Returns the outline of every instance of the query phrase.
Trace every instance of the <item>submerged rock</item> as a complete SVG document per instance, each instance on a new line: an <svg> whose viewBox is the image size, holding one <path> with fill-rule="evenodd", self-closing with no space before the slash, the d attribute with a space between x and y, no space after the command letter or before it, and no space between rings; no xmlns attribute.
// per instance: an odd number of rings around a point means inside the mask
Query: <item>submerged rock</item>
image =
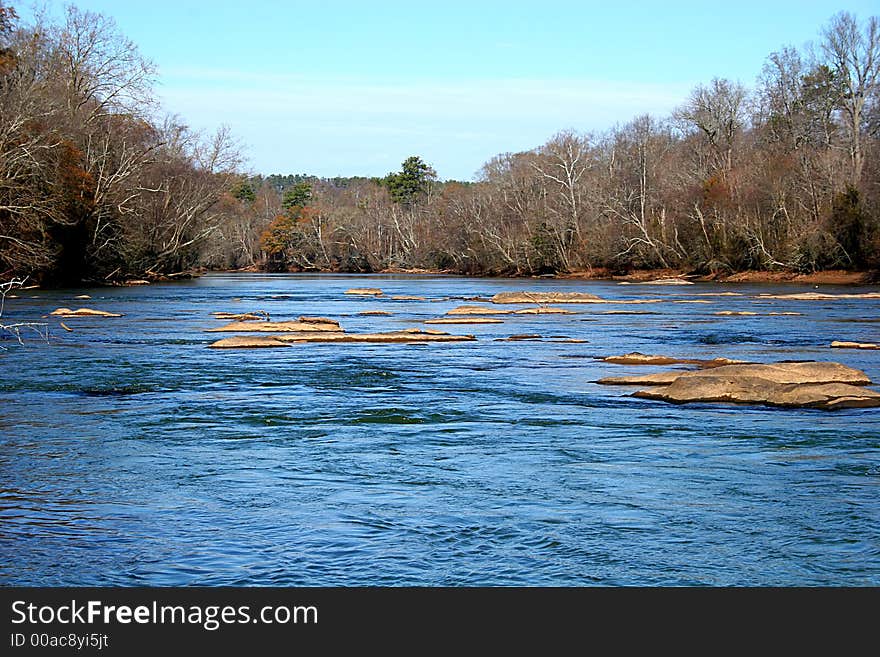
<svg viewBox="0 0 880 657"><path fill-rule="evenodd" d="M368 310L366 311L362 311L358 313L358 315L367 316L389 316L393 314L392 312L381 310Z"/></svg>
<svg viewBox="0 0 880 657"><path fill-rule="evenodd" d="M326 332L342 332L342 328L336 323L291 321L281 321L277 322L267 321L260 322L232 322L221 327L207 329L208 332Z"/></svg>
<svg viewBox="0 0 880 657"><path fill-rule="evenodd" d="M76 310L72 310L67 308L59 308L49 313L50 315L67 317L84 316L113 317L121 317L124 315L117 313L113 313L105 311L92 309L82 308Z"/></svg>
<svg viewBox="0 0 880 657"><path fill-rule="evenodd" d="M757 312L747 311L731 311L728 310L724 311L720 311L713 313L714 315L725 316L754 316L759 314Z"/></svg>
<svg viewBox="0 0 880 657"><path fill-rule="evenodd" d="M424 301L427 299L421 296L407 295L396 295L391 297L392 300L399 301Z"/></svg>
<svg viewBox="0 0 880 657"><path fill-rule="evenodd" d="M84 295L80 295L73 297L76 300L90 300L92 297L86 294L82 294Z"/></svg>
<svg viewBox="0 0 880 657"><path fill-rule="evenodd" d="M219 340L209 345L210 348L226 349L231 348L261 348L284 347L291 347L288 343L281 341L274 337L264 336L235 336Z"/></svg>
<svg viewBox="0 0 880 657"><path fill-rule="evenodd" d="M351 295L370 296L379 296L383 295L383 291L378 288L351 288L353 289L346 290L345 294Z"/></svg>
<svg viewBox="0 0 880 657"><path fill-rule="evenodd" d="M829 347L836 348L863 349L868 350L875 350L880 349L880 345L873 343L864 343L845 341L833 341Z"/></svg>

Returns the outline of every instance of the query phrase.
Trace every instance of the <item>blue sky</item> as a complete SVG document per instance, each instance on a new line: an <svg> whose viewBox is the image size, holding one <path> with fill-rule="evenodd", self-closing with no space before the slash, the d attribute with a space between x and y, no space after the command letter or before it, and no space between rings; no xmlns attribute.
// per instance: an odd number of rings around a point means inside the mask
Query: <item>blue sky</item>
<svg viewBox="0 0 880 657"><path fill-rule="evenodd" d="M112 16L120 28L159 69L159 91L165 110L181 115L192 127L209 130L226 123L244 144L250 171L257 173L313 173L319 175L384 175L414 153L435 166L441 178L471 179L484 162L496 154L536 147L560 130L600 131L641 113L666 114L683 100L694 85L718 75L753 85L767 55L786 44L801 45L816 38L822 26L840 9L864 17L878 13L876 1L742 0L735 2L534 2L460 1L428 2L241 1L79 0L78 7ZM65 2L46 2L50 13L59 14ZM22 2L11 1L21 15L28 16Z"/></svg>

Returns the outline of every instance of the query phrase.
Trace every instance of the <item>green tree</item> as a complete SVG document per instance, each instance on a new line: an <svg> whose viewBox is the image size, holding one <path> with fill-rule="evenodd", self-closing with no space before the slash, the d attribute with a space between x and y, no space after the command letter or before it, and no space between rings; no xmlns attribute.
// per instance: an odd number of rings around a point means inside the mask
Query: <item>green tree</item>
<svg viewBox="0 0 880 657"><path fill-rule="evenodd" d="M436 180L436 171L418 156L410 156L402 164L401 171L388 174L382 182L387 188L393 201L398 204L407 205L413 204L416 199L427 191L429 183Z"/></svg>
<svg viewBox="0 0 880 657"><path fill-rule="evenodd" d="M232 187L231 192L234 198L245 203L252 204L256 199L256 194L251 184L246 180L242 180Z"/></svg>
<svg viewBox="0 0 880 657"><path fill-rule="evenodd" d="M311 185L306 182L299 182L284 192L282 203L282 207L289 213L295 213L300 209L307 206L312 197L312 192Z"/></svg>

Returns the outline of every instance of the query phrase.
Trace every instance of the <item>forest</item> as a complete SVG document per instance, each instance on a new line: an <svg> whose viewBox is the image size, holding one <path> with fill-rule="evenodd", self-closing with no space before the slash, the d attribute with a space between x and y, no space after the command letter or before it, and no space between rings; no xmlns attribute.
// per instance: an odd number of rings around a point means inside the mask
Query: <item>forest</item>
<svg viewBox="0 0 880 657"><path fill-rule="evenodd" d="M70 7L62 21L24 25L13 7L0 3L0 279L27 276L45 285L156 279L204 269L288 271L439 271L477 275L531 275L666 268L709 274L750 270L808 272L835 269L865 271L880 268L880 21L843 12L828 20L811 47L784 47L768 55L753 87L720 77L697 86L669 117L637 116L602 132L561 131L531 151L501 154L489 159L471 181L441 181L431 165L416 155L404 159L399 170L377 178L253 174L245 170L243 151L226 127L208 136L189 129L180 117L163 115L155 96L156 70L109 18Z"/></svg>

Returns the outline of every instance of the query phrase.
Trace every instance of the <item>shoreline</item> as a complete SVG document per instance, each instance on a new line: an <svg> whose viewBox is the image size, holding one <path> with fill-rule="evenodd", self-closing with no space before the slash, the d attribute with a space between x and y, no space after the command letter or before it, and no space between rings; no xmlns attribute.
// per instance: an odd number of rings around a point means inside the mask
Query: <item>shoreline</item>
<svg viewBox="0 0 880 657"><path fill-rule="evenodd" d="M686 270L668 269L654 269L634 270L627 273L616 273L606 268L597 268L587 271L537 275L491 274L471 274L439 269L413 269L391 268L373 272L347 272L335 270L272 272L267 272L253 266L239 269L201 269L143 278L114 281L83 281L78 284L69 284L60 287L129 287L179 281L200 277L210 273L225 274L261 274L274 273L360 275L409 275L466 277L491 279L502 278L529 280L545 279L551 280L615 281L620 282L643 283L665 279L679 279L695 283L752 284L785 284L808 285L863 286L880 284L880 271L829 270L809 273L762 271L751 270L729 274L695 274ZM55 289L56 286L45 287L37 285L29 288Z"/></svg>

